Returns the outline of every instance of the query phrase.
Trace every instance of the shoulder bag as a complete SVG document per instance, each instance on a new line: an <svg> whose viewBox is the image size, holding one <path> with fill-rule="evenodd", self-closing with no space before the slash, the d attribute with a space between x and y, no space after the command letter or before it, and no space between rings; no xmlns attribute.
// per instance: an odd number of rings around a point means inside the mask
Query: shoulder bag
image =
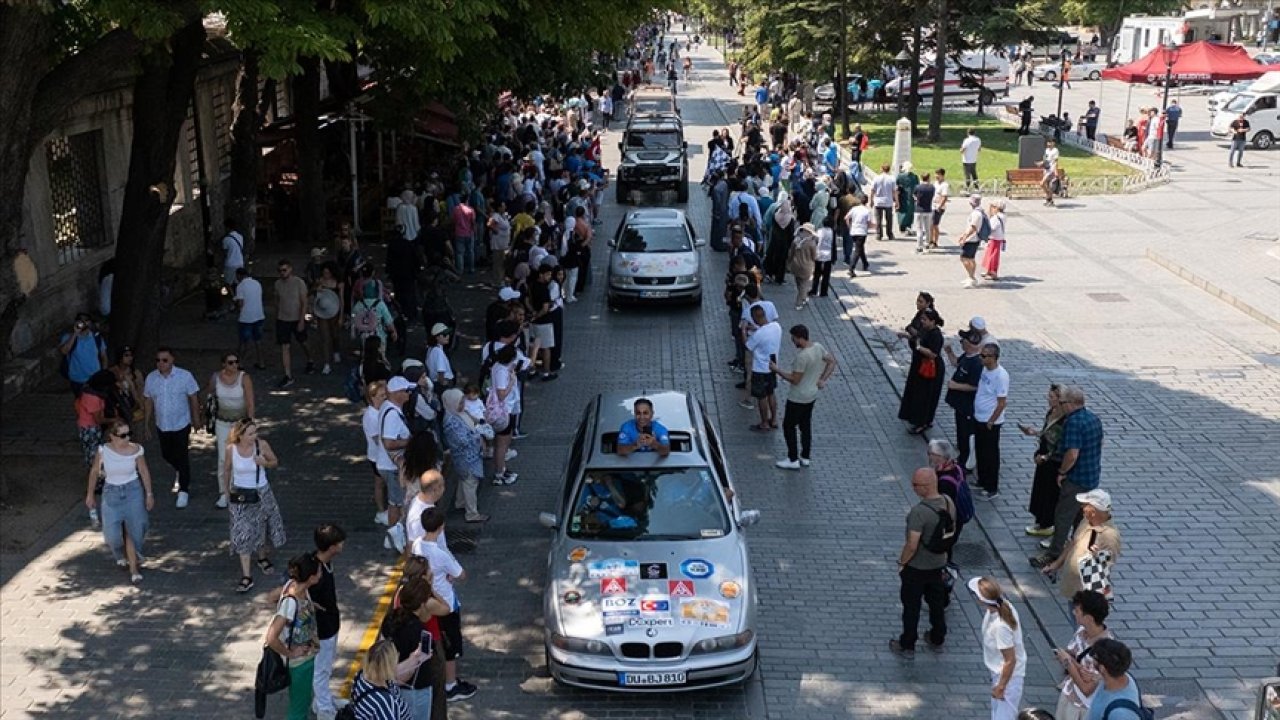
<svg viewBox="0 0 1280 720"><path fill-rule="evenodd" d="M239 504L255 504L261 501L261 497L259 491L256 487L251 489L245 488L236 488L233 484L228 495L230 503ZM262 469L261 465L256 465L256 484L261 486L262 478ZM258 442L255 440L255 463L257 458L260 454ZM233 447L232 452L236 452Z"/></svg>
<svg viewBox="0 0 1280 720"><path fill-rule="evenodd" d="M264 644L262 657L258 665L255 680L255 691L261 693L272 694L290 687L290 678L287 659L278 654L268 645ZM299 602L295 597L295 611L294 616L290 621L286 644L286 649L291 648L294 629L300 609Z"/></svg>
<svg viewBox="0 0 1280 720"><path fill-rule="evenodd" d="M1097 552L1091 552L1080 559L1078 565L1083 589L1097 592L1103 594L1108 600L1112 600L1112 584L1110 580L1110 573L1112 561L1112 551L1103 549ZM1089 542L1089 547L1093 546L1096 541L1097 531L1093 530Z"/></svg>

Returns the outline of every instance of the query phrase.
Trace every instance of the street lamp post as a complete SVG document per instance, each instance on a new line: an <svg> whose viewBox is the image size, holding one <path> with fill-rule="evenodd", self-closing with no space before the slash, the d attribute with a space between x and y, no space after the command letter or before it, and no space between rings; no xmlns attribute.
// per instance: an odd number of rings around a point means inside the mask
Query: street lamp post
<svg viewBox="0 0 1280 720"><path fill-rule="evenodd" d="M906 72L909 64L913 59L913 55L905 48L896 55L894 59L899 71L899 76L897 111L899 117L903 117L904 105L904 96L906 92L907 80ZM913 86L910 91L914 93L916 90Z"/></svg>
<svg viewBox="0 0 1280 720"><path fill-rule="evenodd" d="M1163 53L1166 66L1162 99L1161 115L1157 122L1164 124L1164 132L1168 133L1166 111L1168 106L1170 89L1172 82L1172 69L1178 57L1178 50L1176 46L1169 44L1163 47ZM1157 169L1162 165L1165 142L1164 137L1157 137L1155 161Z"/></svg>

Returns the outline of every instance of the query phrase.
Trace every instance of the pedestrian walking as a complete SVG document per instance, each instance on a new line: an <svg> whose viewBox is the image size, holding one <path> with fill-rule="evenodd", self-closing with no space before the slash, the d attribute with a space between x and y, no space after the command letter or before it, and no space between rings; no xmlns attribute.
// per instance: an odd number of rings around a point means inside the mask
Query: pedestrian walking
<svg viewBox="0 0 1280 720"><path fill-rule="evenodd" d="M217 469L215 478L219 488L223 487L223 478L227 456L226 447L231 428L240 420L255 418L254 386L248 373L241 369L240 358L237 353L224 353L219 370L211 375L206 390L206 396L215 399L211 406L214 416ZM220 510L228 507L228 495L221 491L215 505Z"/></svg>
<svg viewBox="0 0 1280 720"><path fill-rule="evenodd" d="M1099 591L1111 601L1113 595L1111 576L1121 553L1121 533L1112 520L1112 498L1106 490L1096 489L1075 497L1081 508L1082 518L1069 544L1057 558L1040 568L1044 574L1057 577L1059 594L1070 599L1077 592L1084 589Z"/></svg>
<svg viewBox="0 0 1280 720"><path fill-rule="evenodd" d="M1043 158L1037 164L1043 171L1041 186L1045 194L1045 206L1054 206L1054 197L1060 182L1058 168L1060 153L1054 140L1047 138Z"/></svg>
<svg viewBox="0 0 1280 720"><path fill-rule="evenodd" d="M808 291L809 296L827 297L830 290L830 280L834 259L834 247L835 237L833 226L837 220L835 214L828 214L822 226L818 228L816 240L814 266L812 283Z"/></svg>
<svg viewBox="0 0 1280 720"><path fill-rule="evenodd" d="M849 237L850 243L845 246L845 261L849 268L849 277L856 277L856 263L861 260L864 272L869 272L869 264L865 250L866 240L871 229L874 225L879 233L871 208L867 207L864 199L861 195L855 194L852 206L845 218L849 231Z"/></svg>
<svg viewBox="0 0 1280 720"><path fill-rule="evenodd" d="M313 535L316 550L314 556L320 567L321 579L309 588L308 595L315 609L316 635L319 645L313 676L313 705L317 720L333 720L337 712L347 702L334 698L330 684L341 622L333 564L335 558L344 550L346 534L339 526L326 523L317 527Z"/></svg>
<svg viewBox="0 0 1280 720"><path fill-rule="evenodd" d="M398 672L398 655L394 643L386 638L380 638L370 647L363 664L352 683L351 702L356 720L413 720L410 709L401 691L401 682L410 682L412 674L402 680Z"/></svg>
<svg viewBox="0 0 1280 720"><path fill-rule="evenodd" d="M982 143L974 128L969 128L966 132L966 136L961 145L961 155L964 178L964 189L968 191L976 191L979 187L979 180L977 169Z"/></svg>
<svg viewBox="0 0 1280 720"><path fill-rule="evenodd" d="M991 676L991 720L1016 720L1021 699L1027 659L1019 615L1005 596L998 582L989 576L970 579L967 586L984 612L981 631L984 664Z"/></svg>
<svg viewBox="0 0 1280 720"><path fill-rule="evenodd" d="M445 414L443 429L445 444L451 455L453 467L458 479L455 507L464 509L466 523L484 523L490 517L479 512L477 494L479 482L485 477L482 456L484 439L493 437L493 428L484 423L475 421L465 410L466 398L463 391L457 388L450 388L441 395Z"/></svg>
<svg viewBox="0 0 1280 720"><path fill-rule="evenodd" d="M1038 537L1048 537L1054 534L1054 514L1059 495L1057 477L1061 464L1060 444L1066 416L1061 404L1060 385L1050 384L1047 395L1048 408L1040 430L1028 425L1019 424L1019 429L1024 435L1037 438L1038 446L1033 456L1035 468L1028 509L1035 521L1024 529L1027 535Z"/></svg>
<svg viewBox="0 0 1280 720"><path fill-rule="evenodd" d="M235 221L229 220L226 224L227 232L220 243L223 253L223 279L226 286L237 287L239 280L237 271L245 267L245 257L244 238Z"/></svg>
<svg viewBox="0 0 1280 720"><path fill-rule="evenodd" d="M936 188L931 182L931 177L930 173L924 173L914 191L915 215L914 221L916 238L916 254L922 254L933 240L933 210Z"/></svg>
<svg viewBox="0 0 1280 720"><path fill-rule="evenodd" d="M98 447L88 474L85 504L91 510L99 509L101 518L103 537L111 551L117 566L129 568L131 582L137 584L143 579L140 570L143 557L141 552L149 524L148 513L155 507L151 478L142 445L131 441L131 428L127 419L117 419L108 425L106 442Z"/></svg>
<svg viewBox="0 0 1280 720"><path fill-rule="evenodd" d="M236 592L244 594L254 587L251 566L251 556L257 556L253 561L264 574L272 573L274 567L270 560L270 548L283 548L287 538L279 507L270 486L265 470L277 467L278 461L270 445L259 437L257 427L253 419L245 418L234 423L228 435L221 486L222 493L229 497L231 553L238 556L242 573Z"/></svg>
<svg viewBox="0 0 1280 720"><path fill-rule="evenodd" d="M1228 162L1229 167L1243 167L1243 156L1251 125L1243 113L1230 123L1231 141Z"/></svg>
<svg viewBox="0 0 1280 720"><path fill-rule="evenodd" d="M945 213L950 194L950 188L949 183L946 179L946 168L938 168L935 172L933 212L931 227L931 235L927 249L937 249L939 240L941 220Z"/></svg>
<svg viewBox="0 0 1280 720"><path fill-rule="evenodd" d="M253 349L254 365L257 369L265 369L261 348L262 330L266 318L263 302L263 291L261 283L250 275L246 269L242 267L236 270L237 280L234 298L238 311L237 333L238 337L238 355L245 357L249 348Z"/></svg>
<svg viewBox="0 0 1280 720"><path fill-rule="evenodd" d="M288 565L288 580L284 587L266 634L265 644L287 661L290 680L288 688L287 720L309 720L313 695L313 678L316 655L319 649L314 606L309 596L309 589L321 580L321 565L311 553L303 553L292 558ZM265 696L258 696L259 707L265 706Z"/></svg>
<svg viewBox="0 0 1280 720"><path fill-rule="evenodd" d="M961 247L960 261L967 276L962 285L965 289L976 287L978 280L975 275L976 271L976 256L981 242L989 238L990 228L988 216L982 211L982 197L976 193L969 196L970 211L967 220L966 228L956 240Z"/></svg>
<svg viewBox="0 0 1280 720"><path fill-rule="evenodd" d="M115 397L116 389L114 375L109 371L101 370L94 373L82 387L74 402L77 429L83 458L86 467L92 466L99 447L103 441L103 428L108 422L108 406L111 405L112 419L118 414Z"/></svg>
<svg viewBox="0 0 1280 720"><path fill-rule="evenodd" d="M1174 139L1183 111L1178 101L1179 100L1173 99L1165 110L1166 118L1165 128L1166 140L1166 149L1173 149L1174 145Z"/></svg>
<svg viewBox="0 0 1280 720"><path fill-rule="evenodd" d="M751 430L766 432L777 428L776 377L770 368L770 363L776 363L781 341L781 327L777 321L776 316L770 319L763 304L755 304L750 307L751 321L755 328L746 341L745 347L751 354L751 370L749 384L749 395L756 400L760 418L760 423L749 426Z"/></svg>
<svg viewBox="0 0 1280 720"><path fill-rule="evenodd" d="M1101 682L1101 676L1096 659L1093 655L1093 645L1102 640L1115 638L1104 622L1109 614L1109 603L1101 593L1085 590L1076 593L1071 599L1072 613L1077 625L1073 637L1065 646L1054 651L1055 656L1061 665L1066 676L1062 682L1054 716L1055 720L1084 720L1089 713L1093 697Z"/></svg>
<svg viewBox="0 0 1280 720"><path fill-rule="evenodd" d="M143 407L144 403L143 397L144 377L135 365L135 353L132 347L125 345L116 351L115 362L109 369L116 379L116 397L125 415L125 419L135 422L142 422L144 415Z"/></svg>
<svg viewBox="0 0 1280 720"><path fill-rule="evenodd" d="M883 240L886 234L890 241L895 240L893 211L895 206L895 200L897 189L896 178L890 172L891 167L888 163L881 165L881 172L872 182L871 194L875 217L874 221L877 231L877 241Z"/></svg>
<svg viewBox="0 0 1280 720"><path fill-rule="evenodd" d="M983 364L983 369L974 399L974 434L978 483L982 490L977 494L978 499L991 500L999 495L1000 441L1000 431L1003 423L1010 382L1008 373L999 363L1000 352L998 344L988 343L983 345L979 354Z"/></svg>
<svg viewBox="0 0 1280 720"><path fill-rule="evenodd" d="M914 173L912 162L904 162L895 181L897 189L896 202L897 219L899 230L906 234L914 234L913 226L915 222L915 197L914 192L920 181L920 177Z"/></svg>
<svg viewBox="0 0 1280 720"><path fill-rule="evenodd" d="M68 381L73 394L78 395L82 386L93 374L107 366L106 342L97 331L90 316L86 313L77 313L72 329L60 336L58 348L63 358L58 372Z"/></svg>
<svg viewBox="0 0 1280 720"><path fill-rule="evenodd" d="M804 324L798 324L790 328L789 335L797 352L790 371L782 371L775 360L769 363L770 371L791 385L784 408L783 433L787 448L787 460L778 460L775 464L778 468L794 470L810 466L812 457L812 413L818 395L834 372L837 364L835 357L820 344L811 340L809 330Z"/></svg>
<svg viewBox="0 0 1280 720"><path fill-rule="evenodd" d="M796 284L795 303L795 310L801 310L808 304L808 293L815 267L817 248L817 232L812 223L804 223L799 229L788 251L787 262L787 270L793 275Z"/></svg>
<svg viewBox="0 0 1280 720"><path fill-rule="evenodd" d="M912 490L921 500L909 512L906 519L906 536L897 564L900 581L900 599L902 603L902 631L899 637L889 641L890 650L901 657L914 658L922 601L928 605L930 628L926 644L935 652L942 650L947 632L945 609L947 602L947 551L953 543L956 514L954 503L938 491L938 479L934 469L925 467L915 470L911 479Z"/></svg>
<svg viewBox="0 0 1280 720"><path fill-rule="evenodd" d="M176 507L183 508L188 506L190 477L189 441L193 425L204 426L198 399L199 387L189 371L175 366L175 355L169 347L157 348L155 359L157 368L148 374L144 383L144 440L150 440L153 423L158 431L162 457L176 472L175 488L177 492Z"/></svg>
<svg viewBox="0 0 1280 720"><path fill-rule="evenodd" d="M942 349L944 342L942 331L943 320L934 308L926 308L919 313L919 332L908 338L908 344L912 351L912 362L909 369L897 417L907 422L909 434L918 435L932 427L945 378L945 363L942 357Z"/></svg>
<svg viewBox="0 0 1280 720"><path fill-rule="evenodd" d="M320 274L314 284L311 302L316 325L320 335L320 355L323 363L320 374L329 375L333 367L341 362L340 350L342 343L341 334L345 318L342 299L345 295L345 282L337 265L332 261L326 261L321 265Z"/></svg>
<svg viewBox="0 0 1280 720"><path fill-rule="evenodd" d="M1100 419L1085 406L1086 400L1084 390L1077 386L1065 386L1060 389L1060 404L1066 416L1059 446L1062 458L1057 475L1058 494L1054 514L1055 531L1048 545L1041 545L1048 550L1047 556L1051 560L1061 554L1080 510L1076 496L1098 488L1101 480L1102 447L1105 433Z"/></svg>
<svg viewBox="0 0 1280 720"><path fill-rule="evenodd" d="M996 282L999 278L999 268L1001 256L1006 247L1006 231L1005 200L1001 198L994 198L989 201L987 213L987 219L989 230L986 249L982 261L983 272L982 278Z"/></svg>

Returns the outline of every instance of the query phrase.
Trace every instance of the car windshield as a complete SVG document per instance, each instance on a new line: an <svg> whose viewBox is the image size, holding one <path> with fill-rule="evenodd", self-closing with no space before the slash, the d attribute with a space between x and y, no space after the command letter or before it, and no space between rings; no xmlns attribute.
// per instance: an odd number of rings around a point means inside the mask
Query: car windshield
<svg viewBox="0 0 1280 720"><path fill-rule="evenodd" d="M1243 95L1238 95L1229 102L1226 107L1227 111L1239 113L1243 112L1248 109L1253 100L1253 96Z"/></svg>
<svg viewBox="0 0 1280 720"><path fill-rule="evenodd" d="M589 470L577 492L568 536L579 539L611 539L648 541L689 540L724 536L729 530L729 520L721 494L710 471L704 468L664 468L632 471L620 470Z"/></svg>
<svg viewBox="0 0 1280 720"><path fill-rule="evenodd" d="M618 243L618 251L633 253L654 253L687 252L693 249L686 227L680 225L664 226L641 225L624 227Z"/></svg>
<svg viewBox="0 0 1280 720"><path fill-rule="evenodd" d="M627 148L632 149L676 149L680 147L680 142L677 134L672 132L654 131L638 131L632 130L627 135Z"/></svg>

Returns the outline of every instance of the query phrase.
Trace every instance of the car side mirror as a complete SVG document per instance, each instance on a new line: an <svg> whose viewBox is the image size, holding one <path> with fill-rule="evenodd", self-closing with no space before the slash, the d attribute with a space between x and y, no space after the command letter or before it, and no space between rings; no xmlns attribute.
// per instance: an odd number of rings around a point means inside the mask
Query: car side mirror
<svg viewBox="0 0 1280 720"><path fill-rule="evenodd" d="M617 145L618 148L621 152L624 148L624 144L620 140Z"/></svg>
<svg viewBox="0 0 1280 720"><path fill-rule="evenodd" d="M539 522L542 526L550 529L554 529L558 528L558 518L554 513L543 512L538 515Z"/></svg>
<svg viewBox="0 0 1280 720"><path fill-rule="evenodd" d="M707 243L706 239L697 236L694 240L695 247L701 247L706 245Z"/></svg>
<svg viewBox="0 0 1280 720"><path fill-rule="evenodd" d="M617 241L613 238L609 238L607 241L607 246L613 248L611 247L616 247Z"/></svg>
<svg viewBox="0 0 1280 720"><path fill-rule="evenodd" d="M744 510L739 513L738 520L739 527L744 528L757 524L760 518L760 512L757 510Z"/></svg>

